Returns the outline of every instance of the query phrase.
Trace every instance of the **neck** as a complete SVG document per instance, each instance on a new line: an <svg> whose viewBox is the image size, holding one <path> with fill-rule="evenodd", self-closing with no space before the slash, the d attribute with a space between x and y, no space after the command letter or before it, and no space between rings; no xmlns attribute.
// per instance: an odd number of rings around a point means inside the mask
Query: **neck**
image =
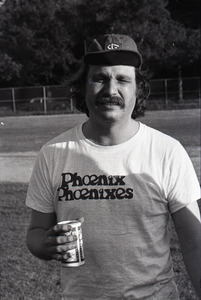
<svg viewBox="0 0 201 300"><path fill-rule="evenodd" d="M132 119L129 119L126 123L124 122L123 124L119 123L109 123L105 122L105 124L96 124L89 119L86 123L83 124L83 128L82 129L84 134L86 138L97 144L104 146L110 146L119 144L124 142L128 140L134 136L137 132L139 128L139 123Z"/></svg>

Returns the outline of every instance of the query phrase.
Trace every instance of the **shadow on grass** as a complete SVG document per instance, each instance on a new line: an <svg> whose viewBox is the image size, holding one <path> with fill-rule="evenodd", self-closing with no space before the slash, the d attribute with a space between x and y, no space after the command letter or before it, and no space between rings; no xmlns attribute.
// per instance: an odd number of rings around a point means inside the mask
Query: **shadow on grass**
<svg viewBox="0 0 201 300"><path fill-rule="evenodd" d="M30 211L25 205L25 200L27 188L27 184L16 184L7 183L3 184L0 184L0 192L2 196L0 203L0 218L1 240L1 282L0 299L9 300L47 300L52 299L57 300L61 300L60 291L60 272L59 270L60 264L54 261L46 262L38 259L31 255L26 246L25 239L26 233L30 218ZM175 280L179 288L181 300L195 300L196 298L187 274L183 262L178 242L177 236L174 230L172 222L170 223L171 239L171 252L173 260L173 264L175 273Z"/></svg>

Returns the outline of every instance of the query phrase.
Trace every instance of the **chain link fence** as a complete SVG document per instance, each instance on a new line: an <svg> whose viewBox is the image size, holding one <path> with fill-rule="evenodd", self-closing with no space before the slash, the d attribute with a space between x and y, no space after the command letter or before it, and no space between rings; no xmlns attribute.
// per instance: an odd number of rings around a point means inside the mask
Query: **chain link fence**
<svg viewBox="0 0 201 300"><path fill-rule="evenodd" d="M195 108L199 108L201 100L201 77L192 77L190 78L183 78L167 79L151 80L151 92L148 103L150 109L164 109Z"/></svg>
<svg viewBox="0 0 201 300"><path fill-rule="evenodd" d="M66 87L60 85L58 86L42 86L24 87L6 88L0 89L0 110L6 114L13 113L31 114L35 113L39 114L56 113L73 113L75 109L72 99L70 97Z"/></svg>
<svg viewBox="0 0 201 300"><path fill-rule="evenodd" d="M76 113L75 103L71 97L69 91L66 86L44 86L26 87L4 88L0 89L0 111L1 115L24 114L42 114L65 113ZM200 108L201 94L200 85L201 77L194 77L192 78L158 79L150 80L151 91L148 102L148 109L152 110L167 109Z"/></svg>

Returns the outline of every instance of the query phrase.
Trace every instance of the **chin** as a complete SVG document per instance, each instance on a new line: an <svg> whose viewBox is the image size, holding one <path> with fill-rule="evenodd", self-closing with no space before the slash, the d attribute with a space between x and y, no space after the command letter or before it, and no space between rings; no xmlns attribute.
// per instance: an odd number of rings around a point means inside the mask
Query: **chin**
<svg viewBox="0 0 201 300"><path fill-rule="evenodd" d="M101 116L100 116L102 120L109 122L117 122L122 119L120 118L123 117L119 114L112 112L114 113L109 112L101 114Z"/></svg>
<svg viewBox="0 0 201 300"><path fill-rule="evenodd" d="M111 108L113 107L108 107L103 109L99 107L97 111L97 114L98 112L100 118L106 121L106 120L109 121L113 122L117 121L121 119L123 115L123 113L122 109L119 109L119 107Z"/></svg>

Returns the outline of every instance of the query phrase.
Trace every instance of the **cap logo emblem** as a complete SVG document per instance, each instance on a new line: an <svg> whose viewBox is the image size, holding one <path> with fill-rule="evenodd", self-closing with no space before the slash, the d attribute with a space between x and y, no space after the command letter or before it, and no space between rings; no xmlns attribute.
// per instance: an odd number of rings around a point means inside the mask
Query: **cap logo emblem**
<svg viewBox="0 0 201 300"><path fill-rule="evenodd" d="M108 45L107 48L109 50L114 50L119 48L120 46L118 44L112 43Z"/></svg>

